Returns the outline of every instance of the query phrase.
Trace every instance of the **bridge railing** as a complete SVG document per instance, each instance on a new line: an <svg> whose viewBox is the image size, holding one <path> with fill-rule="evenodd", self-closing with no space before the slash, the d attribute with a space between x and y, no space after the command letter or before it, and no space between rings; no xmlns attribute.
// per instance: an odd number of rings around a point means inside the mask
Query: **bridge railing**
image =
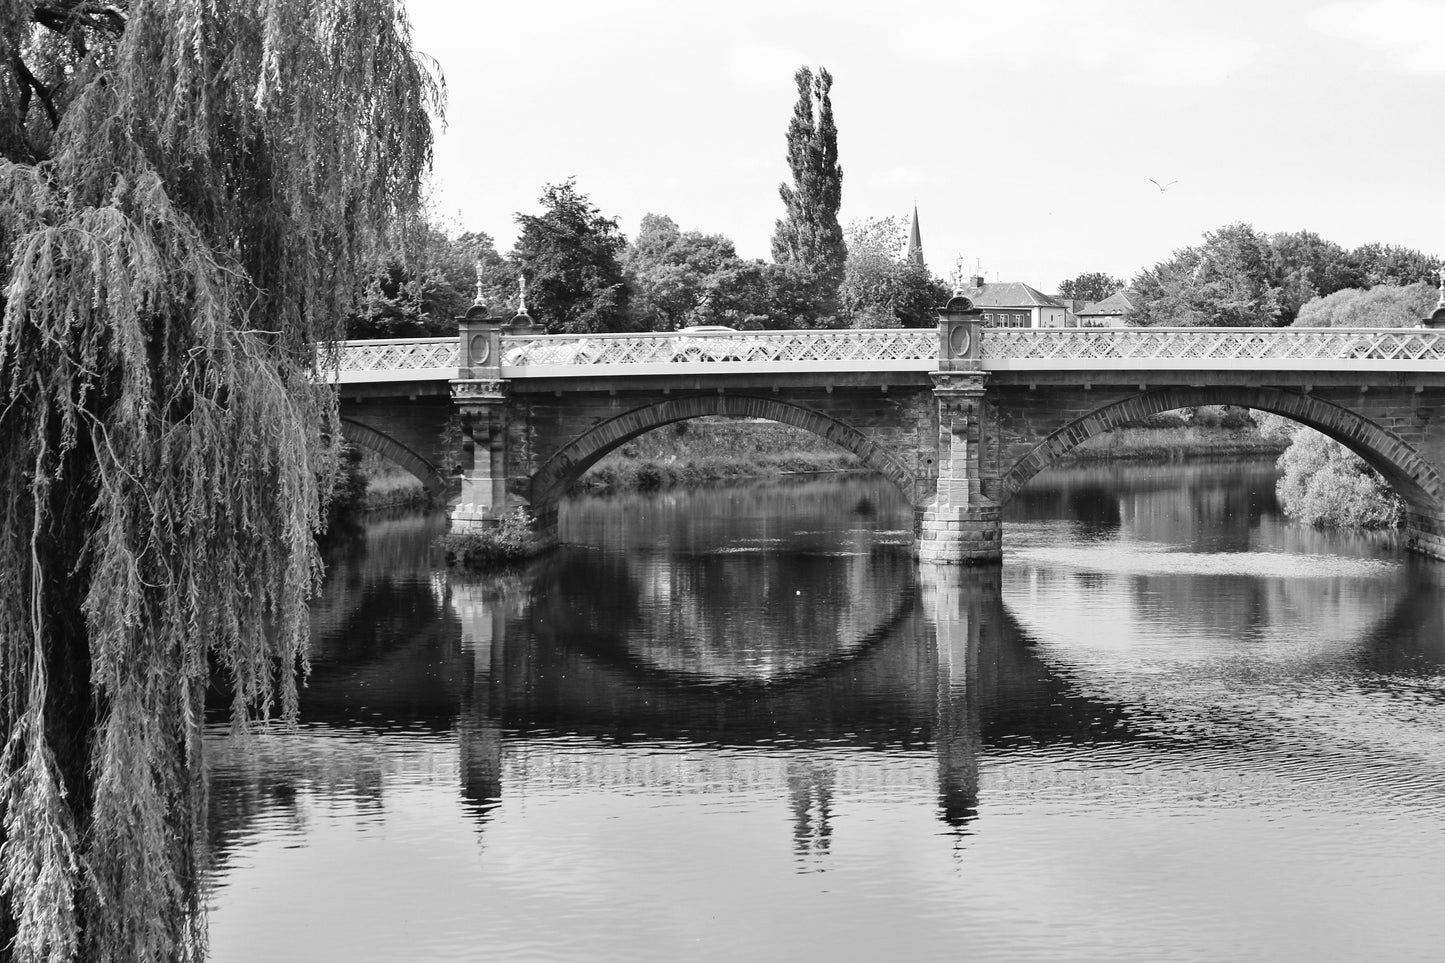
<svg viewBox="0 0 1445 963"><path fill-rule="evenodd" d="M458 337L442 338L370 340L347 341L320 346L322 371L331 370L334 356L337 383L346 384L409 381L450 380L457 379L460 360L460 345Z"/></svg>
<svg viewBox="0 0 1445 963"><path fill-rule="evenodd" d="M515 378L599 375L659 374L786 371L807 372L886 371L932 371L938 366L938 332L931 329L884 329L688 332L570 336L504 336L501 340L503 377Z"/></svg>
<svg viewBox="0 0 1445 963"><path fill-rule="evenodd" d="M988 328L979 340L983 370L1211 370L1440 371L1445 365L1445 330L1421 328ZM939 334L935 329L853 329L837 330L514 336L500 337L502 378L591 377L614 375L878 371L925 372L938 369ZM461 356L458 338L343 341L334 346L338 384L456 380ZM329 369L332 359L323 348L322 366Z"/></svg>
<svg viewBox="0 0 1445 963"><path fill-rule="evenodd" d="M1138 328L1085 328L987 329L981 339L982 366L986 370L1104 370L1155 369L1377 371L1435 369L1445 365L1445 330L1421 328L1189 328L1142 327Z"/></svg>

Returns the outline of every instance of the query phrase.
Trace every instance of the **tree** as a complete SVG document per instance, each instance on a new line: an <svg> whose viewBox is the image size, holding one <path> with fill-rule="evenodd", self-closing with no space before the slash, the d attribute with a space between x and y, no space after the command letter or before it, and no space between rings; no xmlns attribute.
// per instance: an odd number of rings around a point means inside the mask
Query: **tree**
<svg viewBox="0 0 1445 963"><path fill-rule="evenodd" d="M1127 317L1128 323L1140 325L1188 326L1204 326L1212 323L1211 317L1200 308L1196 281L1202 256L1197 248L1186 248L1174 252L1172 257L1140 272L1131 283L1129 289L1133 306Z"/></svg>
<svg viewBox="0 0 1445 963"><path fill-rule="evenodd" d="M705 281L702 300L694 316L695 323L728 325L742 329L793 329L808 326L815 317L814 289L812 279L791 266L755 260L738 259L725 265Z"/></svg>
<svg viewBox="0 0 1445 963"><path fill-rule="evenodd" d="M604 217L576 187L571 177L561 184L546 185L540 199L545 211L540 215L516 215L521 231L510 257L517 271L528 278L529 312L552 333L586 333L629 330L628 291L620 261L626 243L614 218Z"/></svg>
<svg viewBox="0 0 1445 963"><path fill-rule="evenodd" d="M1128 287L1128 283L1103 272L1085 272L1072 279L1061 282L1058 291L1060 297L1095 302L1102 301Z"/></svg>
<svg viewBox="0 0 1445 963"><path fill-rule="evenodd" d="M637 238L624 252L622 264L633 296L631 306L638 327L648 330L672 330L698 321L699 316L707 311L707 299L716 293L708 282L717 273L736 264L738 260L732 241L720 235L709 235L694 231L682 232L670 217L649 213L643 217Z"/></svg>
<svg viewBox="0 0 1445 963"><path fill-rule="evenodd" d="M817 321L824 323L832 311L845 268L846 248L838 216L841 200L842 171L838 161L837 138L830 97L832 78L828 70L820 68L816 76L805 66L795 73L798 96L787 132L788 162L793 182L779 187L787 216L777 221L771 245L774 261L792 267L809 279L815 290Z"/></svg>
<svg viewBox="0 0 1445 963"><path fill-rule="evenodd" d="M234 0L224 3L45 1L4 5L0 23L0 259L5 272L0 318L0 689L0 827L0 940L16 962L199 960L204 942L196 847L205 810L201 734L208 686L227 693L238 725L254 713L294 719L308 628L307 596L321 573L315 538L341 438L334 400L314 345L338 337L386 225L417 205L417 181L430 160L430 108L439 108L439 89L412 55L406 18L391 0Z"/></svg>
<svg viewBox="0 0 1445 963"><path fill-rule="evenodd" d="M1270 236L1272 282L1279 288L1280 320L1283 325L1293 323L1303 305L1313 298L1353 286L1358 273L1345 249L1307 230L1290 233L1278 233Z"/></svg>
<svg viewBox="0 0 1445 963"><path fill-rule="evenodd" d="M514 304L516 288L514 269L497 253L493 239L484 232L471 232L452 238L433 222L423 221L397 236L383 252L381 263L367 279L359 311L348 320L347 335L351 339L443 337L457 333L456 318L469 308L477 296L478 272L480 268L482 300L497 314L505 315Z"/></svg>
<svg viewBox="0 0 1445 963"><path fill-rule="evenodd" d="M1404 285L1435 279L1435 270L1440 264L1439 257L1401 246L1376 243L1368 243L1350 252L1349 263L1354 273L1349 286L1367 288L1383 284Z"/></svg>
<svg viewBox="0 0 1445 963"><path fill-rule="evenodd" d="M937 307L945 302L949 295L947 288L922 265L907 256L907 227L901 217L867 219L850 225L847 240L848 251L843 282L839 289L839 308L850 327L927 327L937 323Z"/></svg>
<svg viewBox="0 0 1445 963"><path fill-rule="evenodd" d="M1437 289L1423 282L1402 287L1388 284L1364 290L1354 288L1337 291L1325 297L1313 299L1302 307L1294 324L1303 327L1413 327L1434 310L1438 299Z"/></svg>
<svg viewBox="0 0 1445 963"><path fill-rule="evenodd" d="M1287 515L1309 524L1325 527L1389 528L1398 526L1404 514L1403 502L1384 478L1357 455L1317 431L1302 427L1294 432L1290 446L1277 460L1281 475L1276 487L1282 510Z"/></svg>
<svg viewBox="0 0 1445 963"><path fill-rule="evenodd" d="M1135 323L1167 325L1274 326L1280 319L1279 289L1271 273L1271 253L1268 240L1248 224L1236 223L1205 234L1202 246L1176 251L1172 259L1140 273L1131 286L1136 307L1132 317Z"/></svg>

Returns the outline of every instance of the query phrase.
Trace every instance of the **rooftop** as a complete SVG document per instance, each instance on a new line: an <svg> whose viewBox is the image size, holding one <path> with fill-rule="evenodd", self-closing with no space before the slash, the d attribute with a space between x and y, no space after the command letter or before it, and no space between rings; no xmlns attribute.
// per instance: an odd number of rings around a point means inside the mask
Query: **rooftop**
<svg viewBox="0 0 1445 963"><path fill-rule="evenodd" d="M1125 292L1121 291L1103 300L1093 304L1086 308L1075 313L1081 316L1100 316L1104 315L1113 316L1126 314L1135 307Z"/></svg>
<svg viewBox="0 0 1445 963"><path fill-rule="evenodd" d="M971 287L963 289L962 294L972 300L976 307L1063 307L1060 301L1022 282L989 282L979 287Z"/></svg>

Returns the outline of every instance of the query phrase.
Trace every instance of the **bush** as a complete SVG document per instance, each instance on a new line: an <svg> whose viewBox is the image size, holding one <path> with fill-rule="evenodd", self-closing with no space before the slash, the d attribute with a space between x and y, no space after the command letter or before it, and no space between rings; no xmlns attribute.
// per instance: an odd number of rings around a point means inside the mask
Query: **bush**
<svg viewBox="0 0 1445 963"><path fill-rule="evenodd" d="M444 552L448 564L460 564L466 567L487 567L526 559L538 553L544 544L535 534L532 527L533 519L525 510L520 508L504 514L494 527L446 533L437 540Z"/></svg>
<svg viewBox="0 0 1445 963"><path fill-rule="evenodd" d="M1369 289L1343 289L1324 297L1318 297L1306 303L1301 309L1293 325L1301 327L1415 327L1434 309L1438 291L1430 284L1418 282L1403 286L1381 284Z"/></svg>
<svg viewBox="0 0 1445 963"><path fill-rule="evenodd" d="M653 461L646 461L638 464L634 477L634 485L637 491L644 492L651 492L656 491L663 487L664 475L662 467Z"/></svg>
<svg viewBox="0 0 1445 963"><path fill-rule="evenodd" d="M1276 487L1282 509L1287 516L1320 527L1390 528L1398 526L1403 518L1403 504L1382 476L1351 451L1316 431L1302 428L1295 432L1290 446L1277 460L1282 476Z"/></svg>

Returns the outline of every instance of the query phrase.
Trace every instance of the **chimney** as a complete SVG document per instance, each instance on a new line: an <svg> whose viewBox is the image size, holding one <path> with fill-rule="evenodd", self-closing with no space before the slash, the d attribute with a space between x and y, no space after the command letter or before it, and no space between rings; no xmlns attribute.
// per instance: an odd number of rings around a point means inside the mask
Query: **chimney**
<svg viewBox="0 0 1445 963"><path fill-rule="evenodd" d="M985 278L980 275L976 275L971 278L973 288L978 289L983 289L985 285Z"/></svg>

